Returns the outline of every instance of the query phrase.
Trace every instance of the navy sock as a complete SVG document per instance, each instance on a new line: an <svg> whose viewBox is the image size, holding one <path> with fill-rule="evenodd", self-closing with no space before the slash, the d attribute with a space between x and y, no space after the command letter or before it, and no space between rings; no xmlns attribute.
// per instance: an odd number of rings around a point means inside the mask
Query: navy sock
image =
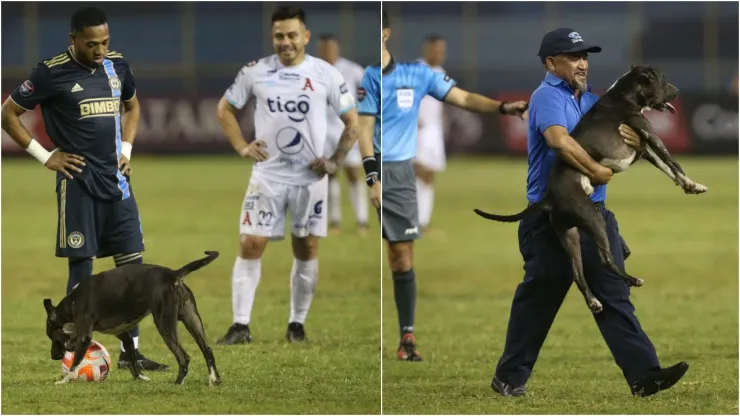
<svg viewBox="0 0 740 416"><path fill-rule="evenodd" d="M120 254L114 256L114 260L116 267L119 267L130 264L143 264L143 257L141 253L130 253L128 254ZM139 337L139 327L137 326L129 332L132 337Z"/></svg>
<svg viewBox="0 0 740 416"><path fill-rule="evenodd" d="M394 290L395 299L398 315L401 337L406 333L413 333L416 293L416 288L415 275L413 269L403 272L393 272Z"/></svg>
<svg viewBox="0 0 740 416"><path fill-rule="evenodd" d="M69 294L76 285L82 281L83 279L92 275L93 267L93 258L68 258L69 273L66 293Z"/></svg>

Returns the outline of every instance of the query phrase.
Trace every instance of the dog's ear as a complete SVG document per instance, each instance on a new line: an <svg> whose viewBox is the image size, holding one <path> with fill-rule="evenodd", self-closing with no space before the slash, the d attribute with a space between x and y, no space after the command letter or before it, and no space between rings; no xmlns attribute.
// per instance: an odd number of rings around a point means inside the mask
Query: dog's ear
<svg viewBox="0 0 740 416"><path fill-rule="evenodd" d="M49 298L43 300L43 304L45 309L47 313L47 315L52 313L54 311L54 307L51 300L51 299L47 299Z"/></svg>

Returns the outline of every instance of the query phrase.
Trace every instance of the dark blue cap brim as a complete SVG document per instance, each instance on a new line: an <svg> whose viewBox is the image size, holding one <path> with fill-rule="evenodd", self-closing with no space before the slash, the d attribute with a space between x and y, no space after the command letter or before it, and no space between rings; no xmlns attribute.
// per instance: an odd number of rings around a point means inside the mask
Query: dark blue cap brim
<svg viewBox="0 0 740 416"><path fill-rule="evenodd" d="M602 51L602 48L599 46L582 43L572 48L564 50L559 53L576 53L581 52L598 53Z"/></svg>

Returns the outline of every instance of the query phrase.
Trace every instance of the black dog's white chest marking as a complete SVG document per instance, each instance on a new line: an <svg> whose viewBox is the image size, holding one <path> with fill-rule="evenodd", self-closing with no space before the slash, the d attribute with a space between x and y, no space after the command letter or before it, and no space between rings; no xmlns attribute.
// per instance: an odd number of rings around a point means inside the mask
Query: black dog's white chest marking
<svg viewBox="0 0 740 416"><path fill-rule="evenodd" d="M630 154L625 158L619 159L615 159L605 158L601 159L599 163L603 166L612 169L616 173L622 172L626 170L631 165L634 160L636 156L636 151L630 147Z"/></svg>

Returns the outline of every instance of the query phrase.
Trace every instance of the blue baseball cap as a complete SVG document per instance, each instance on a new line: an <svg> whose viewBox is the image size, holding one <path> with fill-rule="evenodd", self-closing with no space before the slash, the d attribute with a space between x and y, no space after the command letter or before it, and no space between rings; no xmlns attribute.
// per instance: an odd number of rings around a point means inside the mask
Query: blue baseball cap
<svg viewBox="0 0 740 416"><path fill-rule="evenodd" d="M548 56L554 56L565 53L576 53L580 52L599 53L603 49L599 46L589 44L584 41L579 33L569 28L559 28L544 34L538 54L543 64Z"/></svg>

